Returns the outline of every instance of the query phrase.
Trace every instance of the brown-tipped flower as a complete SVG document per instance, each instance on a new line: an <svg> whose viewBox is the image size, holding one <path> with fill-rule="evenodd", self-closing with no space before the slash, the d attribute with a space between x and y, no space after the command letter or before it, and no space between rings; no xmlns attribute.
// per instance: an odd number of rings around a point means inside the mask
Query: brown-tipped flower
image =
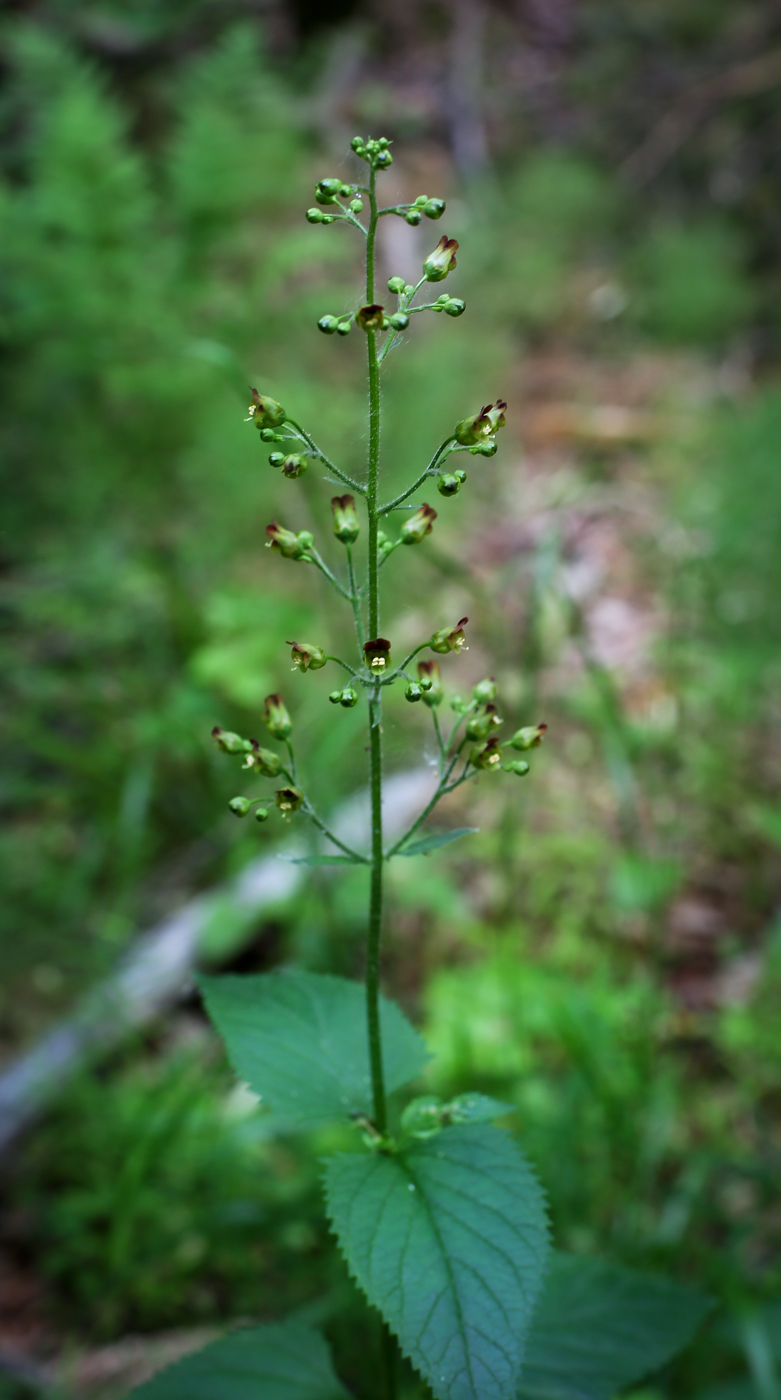
<svg viewBox="0 0 781 1400"><path fill-rule="evenodd" d="M444 695L441 680L441 673L439 663L432 660L417 662L417 670L420 683L424 693L422 697L425 704L432 708L436 707L442 702Z"/></svg>
<svg viewBox="0 0 781 1400"><path fill-rule="evenodd" d="M300 561L314 544L314 538L310 531L302 531L297 534L279 525L277 521L273 521L266 527L267 541L267 547L278 550L284 557Z"/></svg>
<svg viewBox="0 0 781 1400"><path fill-rule="evenodd" d="M232 754L249 753L253 746L251 741L243 738L237 734L224 730L218 726L214 726L211 733L219 748L224 752Z"/></svg>
<svg viewBox="0 0 781 1400"><path fill-rule="evenodd" d="M466 735L468 739L481 740L488 739L493 730L501 726L502 721L494 704L488 703L470 718L466 727Z"/></svg>
<svg viewBox="0 0 781 1400"><path fill-rule="evenodd" d="M501 750L498 739L494 736L472 749L470 756L470 762L476 768L487 771L498 771L501 767Z"/></svg>
<svg viewBox="0 0 781 1400"><path fill-rule="evenodd" d="M254 421L258 429L267 428L276 428L285 422L287 416L285 411L278 402L268 396L260 395L256 389L251 386L251 402L249 406L247 421Z"/></svg>
<svg viewBox="0 0 781 1400"><path fill-rule="evenodd" d="M430 282L438 282L444 279L456 266L456 253L459 246L458 242L443 235L436 248L426 259L423 265L423 271L425 279Z"/></svg>
<svg viewBox="0 0 781 1400"><path fill-rule="evenodd" d="M289 736L292 730L292 722L280 693L275 693L266 697L264 704L264 721L269 731L275 738L284 740Z"/></svg>
<svg viewBox="0 0 781 1400"><path fill-rule="evenodd" d="M455 437L461 446L471 446L488 442L501 427L505 426L507 403L501 399L497 399L496 403L483 406L480 412L460 422L455 428Z"/></svg>
<svg viewBox="0 0 781 1400"><path fill-rule="evenodd" d="M304 795L301 790L293 786L289 786L276 791L275 798L275 805L285 814L296 811L301 807Z"/></svg>
<svg viewBox="0 0 781 1400"><path fill-rule="evenodd" d="M280 770L281 762L277 754L259 746L255 746L253 752L247 756L243 767L252 769L266 777L275 778Z"/></svg>
<svg viewBox="0 0 781 1400"><path fill-rule="evenodd" d="M333 520L334 536L345 544L352 544L358 537L360 530L360 524L355 505L355 498L349 494L341 496L336 496L331 499L331 505L333 513Z"/></svg>
<svg viewBox="0 0 781 1400"><path fill-rule="evenodd" d="M548 727L546 723L541 723L535 726L530 726L519 729L511 738L510 744L515 750L524 751L539 746Z"/></svg>
<svg viewBox="0 0 781 1400"><path fill-rule="evenodd" d="M313 644L287 641L292 648L291 655L294 670L298 669L304 672L310 669L319 669L326 664L326 656L323 649Z"/></svg>
<svg viewBox="0 0 781 1400"><path fill-rule="evenodd" d="M391 644L387 639L377 638L365 643L363 649L366 664L369 670L376 674L383 674L391 668Z"/></svg>
<svg viewBox="0 0 781 1400"><path fill-rule="evenodd" d="M357 325L366 331L375 331L383 329L387 319L384 312L384 306L377 304L370 304L361 307L357 312L355 318Z"/></svg>
<svg viewBox="0 0 781 1400"><path fill-rule="evenodd" d="M295 452L284 457L281 463L282 474L289 479L296 479L304 474L308 468L308 459Z"/></svg>
<svg viewBox="0 0 781 1400"><path fill-rule="evenodd" d="M427 534L431 533L434 521L437 517L437 512L425 502L421 507L405 520L401 527L400 536L402 543L409 545L421 542Z"/></svg>
<svg viewBox="0 0 781 1400"><path fill-rule="evenodd" d="M464 616L454 627L441 629L433 634L429 644L432 650L441 655L452 651L459 652L465 649L465 634L463 630L469 619Z"/></svg>

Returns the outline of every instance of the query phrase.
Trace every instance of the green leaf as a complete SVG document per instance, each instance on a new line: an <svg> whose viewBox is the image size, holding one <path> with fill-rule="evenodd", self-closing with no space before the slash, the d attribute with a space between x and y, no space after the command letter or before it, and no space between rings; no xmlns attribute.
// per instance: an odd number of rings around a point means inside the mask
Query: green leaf
<svg viewBox="0 0 781 1400"><path fill-rule="evenodd" d="M398 855L405 856L423 855L440 848L467 834L475 834L479 828L460 828L442 832L433 833L405 847L397 852Z"/></svg>
<svg viewBox="0 0 781 1400"><path fill-rule="evenodd" d="M403 1351L420 1371L439 1400L508 1400L516 1395L525 1338L547 1258L548 1242L543 1195L533 1174L515 1141L498 1128L470 1125L448 1128L431 1140L417 1142L399 1156L337 1154L326 1163L325 1180L328 1212L351 1272L398 1338Z"/></svg>
<svg viewBox="0 0 781 1400"><path fill-rule="evenodd" d="M335 1375L326 1343L319 1333L296 1321L236 1331L165 1369L132 1393L141 1400L241 1400L319 1400L348 1400L349 1394Z"/></svg>
<svg viewBox="0 0 781 1400"><path fill-rule="evenodd" d="M712 1305L709 1299L679 1284L596 1260L555 1254L533 1322L517 1400L608 1400L621 1388L660 1368L666 1361L687 1344Z"/></svg>
<svg viewBox="0 0 781 1400"><path fill-rule="evenodd" d="M279 856L290 863L311 866L352 865L363 865L368 864L365 860L345 855L334 855L323 854L301 857Z"/></svg>
<svg viewBox="0 0 781 1400"><path fill-rule="evenodd" d="M364 988L359 982L292 969L262 975L199 977L209 1015L224 1040L234 1069L272 1110L274 1127L279 1131L312 1126L356 1113L370 1114L372 1103ZM424 1043L396 1005L380 997L380 1010L387 1089L392 1090L417 1077L428 1059Z"/></svg>

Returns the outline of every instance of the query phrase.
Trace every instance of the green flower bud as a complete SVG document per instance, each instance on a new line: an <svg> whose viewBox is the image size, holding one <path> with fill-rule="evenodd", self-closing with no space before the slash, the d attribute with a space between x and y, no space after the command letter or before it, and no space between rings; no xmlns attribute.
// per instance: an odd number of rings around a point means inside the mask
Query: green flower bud
<svg viewBox="0 0 781 1400"><path fill-rule="evenodd" d="M413 284L405 284L404 291L405 296L409 297L412 296L416 289Z"/></svg>
<svg viewBox="0 0 781 1400"><path fill-rule="evenodd" d="M351 321L348 319L343 319L338 322L336 329L338 334L345 336L350 333L351 325Z"/></svg>
<svg viewBox="0 0 781 1400"><path fill-rule="evenodd" d="M463 484L467 481L467 473L462 469L456 469L453 474L460 483Z"/></svg>
<svg viewBox="0 0 781 1400"><path fill-rule="evenodd" d="M244 767L250 767L265 777L273 778L277 776L280 770L281 762L277 754L270 750L257 746L245 762Z"/></svg>
<svg viewBox="0 0 781 1400"><path fill-rule="evenodd" d="M497 737L491 737L473 749L470 755L470 761L473 766L483 771L499 771L501 764L501 751Z"/></svg>
<svg viewBox="0 0 781 1400"><path fill-rule="evenodd" d="M530 726L519 729L511 738L510 744L515 750L524 751L539 746L548 727L546 723L542 723L535 726Z"/></svg>
<svg viewBox="0 0 781 1400"><path fill-rule="evenodd" d="M449 702L450 708L454 713L463 715L470 707L468 702L458 695L454 695Z"/></svg>
<svg viewBox="0 0 781 1400"><path fill-rule="evenodd" d="M303 793L296 787L290 786L276 791L275 797L275 805L285 814L297 811L300 807L303 801Z"/></svg>
<svg viewBox="0 0 781 1400"><path fill-rule="evenodd" d="M339 193L341 197L346 199L352 196L353 192L353 186L351 185L342 184L340 187Z"/></svg>
<svg viewBox="0 0 781 1400"><path fill-rule="evenodd" d="M513 760L502 765L503 771L513 773L518 776L524 776L529 773L530 765L526 760Z"/></svg>
<svg viewBox="0 0 781 1400"><path fill-rule="evenodd" d="M366 331L372 330L374 331L382 329L385 318L384 313L384 308L378 304L371 304L360 307L357 312L355 318L357 324Z"/></svg>
<svg viewBox="0 0 781 1400"><path fill-rule="evenodd" d="M304 474L308 467L308 460L298 454L289 454L283 459L282 466L282 471L284 476L290 479L296 479Z"/></svg>
<svg viewBox="0 0 781 1400"><path fill-rule="evenodd" d="M423 691L423 702L431 708L438 706L442 701L444 697L441 681L441 674L438 662L431 660L418 662L417 667L419 682Z"/></svg>
<svg viewBox="0 0 781 1400"><path fill-rule="evenodd" d="M282 435L278 433L272 428L262 428L260 431L261 440L265 442L280 441L284 440Z"/></svg>
<svg viewBox="0 0 781 1400"><path fill-rule="evenodd" d="M391 327L395 330L400 331L405 329L409 326L410 316L403 312L396 312L390 316L389 321Z"/></svg>
<svg viewBox="0 0 781 1400"><path fill-rule="evenodd" d="M341 699L342 691L338 689L331 692L328 697L330 703L335 705L340 703Z"/></svg>
<svg viewBox="0 0 781 1400"><path fill-rule="evenodd" d="M405 690L405 697L409 702L414 703L420 701L423 697L424 692L420 684L414 681L410 681Z"/></svg>
<svg viewBox="0 0 781 1400"><path fill-rule="evenodd" d="M466 304L462 299L456 298L450 298L444 308L445 313L453 317L457 317L463 314L466 308Z"/></svg>
<svg viewBox="0 0 781 1400"><path fill-rule="evenodd" d="M277 739L284 740L289 736L292 730L292 722L280 693L275 693L266 697L264 704L264 721L270 733Z"/></svg>
<svg viewBox="0 0 781 1400"><path fill-rule="evenodd" d="M422 221L422 215L419 209L410 209L404 216L406 222L412 226L418 226Z"/></svg>
<svg viewBox="0 0 781 1400"><path fill-rule="evenodd" d="M358 213L362 211L363 207L363 201L359 196L350 201L349 207L352 213Z"/></svg>
<svg viewBox="0 0 781 1400"><path fill-rule="evenodd" d="M335 216L327 214L323 214L321 221L323 225L328 225L334 222L334 218Z"/></svg>
<svg viewBox="0 0 781 1400"><path fill-rule="evenodd" d="M383 137L377 139L376 145L380 150L387 149L390 144L389 138Z"/></svg>
<svg viewBox="0 0 781 1400"><path fill-rule="evenodd" d="M443 628L433 634L429 644L432 650L440 654L444 654L453 651L459 652L465 649L465 635L463 629L469 619L464 617L452 628Z"/></svg>
<svg viewBox="0 0 781 1400"><path fill-rule="evenodd" d="M269 455L269 464L275 469L280 468L285 460L285 454L278 452L274 452Z"/></svg>
<svg viewBox="0 0 781 1400"><path fill-rule="evenodd" d="M250 800L242 796L237 796L230 800L229 804L229 808L237 817L241 818L246 817L250 810L251 806Z"/></svg>
<svg viewBox="0 0 781 1400"><path fill-rule="evenodd" d="M323 649L313 644L292 642L288 641L288 645L292 647L291 656L294 670L305 672L311 669L321 669L326 663L326 657Z"/></svg>
<svg viewBox="0 0 781 1400"><path fill-rule="evenodd" d="M437 514L429 505L424 503L421 507L405 520L401 527L400 537L403 544L410 545L421 542L427 534L431 533Z"/></svg>
<svg viewBox="0 0 781 1400"><path fill-rule="evenodd" d="M324 217L322 211L316 207L311 207L306 212L306 218L310 223L315 224L321 223Z"/></svg>
<svg viewBox="0 0 781 1400"><path fill-rule="evenodd" d="M378 169L388 169L393 162L392 154L386 149L381 149L376 157L375 163Z"/></svg>
<svg viewBox="0 0 781 1400"><path fill-rule="evenodd" d="M495 404L489 404L483 407L480 412L464 420L457 425L455 431L456 438L461 446L470 446L486 442L493 437L498 430L505 425L505 411L508 404L499 398Z"/></svg>
<svg viewBox="0 0 781 1400"><path fill-rule="evenodd" d="M284 557L296 560L301 560L312 546L314 541L313 536L310 531L303 531L296 534L280 526L276 521L272 521L266 528L267 539L267 547L278 550Z"/></svg>
<svg viewBox="0 0 781 1400"><path fill-rule="evenodd" d="M317 323L318 328L325 334L332 334L337 330L338 322L338 318L329 314L321 316Z"/></svg>
<svg viewBox="0 0 781 1400"><path fill-rule="evenodd" d="M260 823L265 822L268 818L270 814L268 808L260 806L256 810L254 816L256 821Z"/></svg>
<svg viewBox="0 0 781 1400"><path fill-rule="evenodd" d="M320 180L317 185L315 197L319 204L327 205L333 203L337 195L341 194L342 184L341 180L331 177Z"/></svg>
<svg viewBox="0 0 781 1400"><path fill-rule="evenodd" d="M351 148L355 153L364 148L364 139L360 136L354 136L350 143Z"/></svg>
<svg viewBox="0 0 781 1400"><path fill-rule="evenodd" d="M432 220L436 220L440 218L444 212L446 207L445 201L439 198L432 198L426 200L422 206L424 215Z"/></svg>
<svg viewBox="0 0 781 1400"><path fill-rule="evenodd" d="M401 1125L404 1132L417 1138L425 1139L434 1136L441 1130L442 1125L443 1101L437 1096L422 1096L412 1100L404 1109L401 1119Z"/></svg>
<svg viewBox="0 0 781 1400"><path fill-rule="evenodd" d="M379 555L383 556L391 552L395 548L394 544L383 531L378 530L377 538Z"/></svg>
<svg viewBox="0 0 781 1400"><path fill-rule="evenodd" d="M339 703L345 708L353 708L358 702L358 694L351 684L349 684L341 691Z"/></svg>
<svg viewBox="0 0 781 1400"><path fill-rule="evenodd" d="M414 203L415 207L423 209L428 202L428 195L420 195L415 199Z"/></svg>
<svg viewBox="0 0 781 1400"><path fill-rule="evenodd" d="M374 674L382 675L391 668L391 645L388 640L381 638L376 638L365 643L363 648L366 666Z"/></svg>
<svg viewBox="0 0 781 1400"><path fill-rule="evenodd" d="M237 734L222 729L218 726L214 726L211 733L221 751L232 754L252 752L252 745L251 741L243 738Z"/></svg>
<svg viewBox="0 0 781 1400"><path fill-rule="evenodd" d="M486 704L495 700L496 696L496 683L493 677L487 677L476 685L473 690L473 698L479 704Z"/></svg>
<svg viewBox="0 0 781 1400"><path fill-rule="evenodd" d="M437 480L437 490L444 496L452 496L456 494L460 491L462 483L455 474L439 474Z"/></svg>
<svg viewBox="0 0 781 1400"><path fill-rule="evenodd" d="M437 282L443 280L456 266L456 253L459 246L458 242L443 235L436 248L426 259L423 265L424 278L430 282Z"/></svg>
<svg viewBox="0 0 781 1400"><path fill-rule="evenodd" d="M286 420L286 412L277 402L268 396L260 395L256 389L251 386L251 401L248 411L248 417L246 421L254 420L256 426L259 430L265 427L274 428L281 426Z"/></svg>
<svg viewBox="0 0 781 1400"><path fill-rule="evenodd" d="M486 442L482 442L469 448L471 455L482 455L486 457L492 457L497 454L498 446L494 438Z"/></svg>
<svg viewBox="0 0 781 1400"><path fill-rule="evenodd" d="M356 510L354 497L348 493L342 496L336 496L331 499L331 503L333 514L333 528L335 537L345 544L352 544L358 537L360 530L360 523Z"/></svg>
<svg viewBox="0 0 781 1400"><path fill-rule="evenodd" d="M405 290L405 286L404 279L399 276L392 276L388 282L388 288L391 293L399 295Z"/></svg>

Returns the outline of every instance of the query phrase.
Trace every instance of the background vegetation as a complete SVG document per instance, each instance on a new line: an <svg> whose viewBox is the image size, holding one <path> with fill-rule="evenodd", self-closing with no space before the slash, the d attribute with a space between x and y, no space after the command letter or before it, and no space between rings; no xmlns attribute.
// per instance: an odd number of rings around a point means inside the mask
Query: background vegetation
<svg viewBox="0 0 781 1400"><path fill-rule="evenodd" d="M105 975L144 929L280 842L276 824L247 832L225 811L233 780L208 739L214 722L253 733L263 695L284 686L320 805L333 808L365 781L354 715L327 706L328 679L292 677L280 636L324 633L318 578L263 551L267 521L329 533L328 498L312 472L294 498L243 421L248 380L279 396L353 470L360 470L364 430L357 346L316 336L315 319L350 302L358 273L347 241L305 225L313 178L358 129L394 137L398 192L445 194L468 314L458 323L419 325L387 378L385 443L390 470L430 450L455 420L501 392L512 408L500 457L475 469L423 548L393 559L398 644L415 637L420 590L448 617L473 595L471 652L447 670L454 691L494 672L508 717L551 727L528 784L462 788L446 817L482 829L469 845L392 870L387 980L437 1050L434 1091L471 1083L517 1105L517 1130L548 1188L557 1242L696 1281L717 1300L708 1332L655 1393L777 1398L781 1355L779 786L781 528L778 256L781 38L775 6L724 1L327 6L53 2L9 7L0 28L4 85L0 115L0 374L3 817L0 851L0 1042L9 1062ZM119 1392L173 1332L301 1308L326 1319L347 1285L317 1218L318 1146L269 1142L254 1107L235 1089L193 998L74 1083L6 1159L0 1234L0 1347L9 1357L8 1396L52 1382ZM209 953L220 966L267 967L289 959L358 975L364 876L319 880L248 928L216 920ZM425 719L397 698L387 738L391 769L432 743ZM412 273L430 236L388 221L383 273ZM368 1393L359 1304L338 1344L343 1375Z"/></svg>

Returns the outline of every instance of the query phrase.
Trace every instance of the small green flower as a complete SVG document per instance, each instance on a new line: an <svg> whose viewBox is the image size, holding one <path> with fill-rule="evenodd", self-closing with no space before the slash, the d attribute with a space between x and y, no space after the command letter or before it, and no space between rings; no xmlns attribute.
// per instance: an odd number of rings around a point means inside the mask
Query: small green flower
<svg viewBox="0 0 781 1400"><path fill-rule="evenodd" d="M289 786L276 791L275 798L275 805L285 814L296 811L301 807L303 800L303 794L301 790L293 786Z"/></svg>
<svg viewBox="0 0 781 1400"><path fill-rule="evenodd" d="M459 246L458 242L443 235L436 248L426 259L423 265L423 271L425 279L430 282L438 282L444 279L456 266L456 253Z"/></svg>
<svg viewBox="0 0 781 1400"><path fill-rule="evenodd" d="M339 698L339 702L343 708L353 708L358 702L358 694L350 682L341 692Z"/></svg>
<svg viewBox="0 0 781 1400"><path fill-rule="evenodd" d="M248 411L248 418L244 421L254 421L257 429L278 427L286 421L286 412L277 402L268 396L260 395L256 389L251 387L251 401Z"/></svg>
<svg viewBox="0 0 781 1400"><path fill-rule="evenodd" d="M462 483L462 478L466 479L466 473L439 473L437 480L437 488L440 494L447 497L455 495L460 491Z"/></svg>
<svg viewBox="0 0 781 1400"><path fill-rule="evenodd" d="M277 754L258 745L246 759L243 767L253 769L265 777L273 778L277 776L280 770L281 762Z"/></svg>
<svg viewBox="0 0 781 1400"><path fill-rule="evenodd" d="M501 751L498 739L494 735L471 750L470 761L473 766L483 771L498 771L501 767Z"/></svg>
<svg viewBox="0 0 781 1400"><path fill-rule="evenodd" d="M363 648L366 665L371 672L380 675L391 669L391 643L385 638L376 638L365 643Z"/></svg>
<svg viewBox="0 0 781 1400"><path fill-rule="evenodd" d="M431 533L437 514L428 504L424 503L421 507L405 520L400 529L400 537L403 544L410 545L421 542L427 534Z"/></svg>
<svg viewBox="0 0 781 1400"><path fill-rule="evenodd" d="M284 457L281 463L282 474L289 479L296 479L304 474L308 468L308 460L300 455L293 453ZM273 457L279 454L272 454Z"/></svg>
<svg viewBox="0 0 781 1400"><path fill-rule="evenodd" d="M291 657L293 662L293 669L305 672L311 669L319 669L326 664L326 657L322 648L312 644L290 641L286 643L292 647Z"/></svg>
<svg viewBox="0 0 781 1400"><path fill-rule="evenodd" d="M299 561L306 556L307 550L312 548L314 541L313 535L308 531L302 531L297 534L279 525L276 521L272 521L266 528L267 539L267 548L278 550L284 557Z"/></svg>
<svg viewBox="0 0 781 1400"><path fill-rule="evenodd" d="M355 318L357 325L366 331L375 331L383 329L389 323L382 306L378 304L371 304L360 307L356 314Z"/></svg>
<svg viewBox="0 0 781 1400"><path fill-rule="evenodd" d="M433 660L417 662L417 669L419 682L424 693L422 698L427 707L434 708L442 702L444 695L441 680L441 673L439 663Z"/></svg>
<svg viewBox="0 0 781 1400"><path fill-rule="evenodd" d="M405 690L405 698L412 703L418 702L423 698L424 694L423 689L419 683L414 681L410 681Z"/></svg>
<svg viewBox="0 0 781 1400"><path fill-rule="evenodd" d="M264 721L269 731L275 738L283 740L289 736L292 730L292 722L280 693L275 693L266 697L264 704Z"/></svg>
<svg viewBox="0 0 781 1400"><path fill-rule="evenodd" d="M481 741L487 739L490 735L492 730L499 727L502 722L497 712L495 705L488 703L481 710L471 716L466 727L466 734L467 738Z"/></svg>
<svg viewBox="0 0 781 1400"><path fill-rule="evenodd" d="M473 699L479 704L486 704L495 700L496 696L496 683L493 677L487 677L477 684L473 690Z"/></svg>
<svg viewBox="0 0 781 1400"><path fill-rule="evenodd" d="M445 654L453 651L460 652L465 649L465 634L463 629L469 619L465 616L452 628L443 628L433 634L429 644L432 650L440 654Z"/></svg>
<svg viewBox="0 0 781 1400"><path fill-rule="evenodd" d="M348 494L331 498L331 505L333 513L333 528L335 537L345 544L353 544L360 534L360 524L355 505L355 500L353 496Z"/></svg>
<svg viewBox="0 0 781 1400"><path fill-rule="evenodd" d="M218 726L214 726L211 733L219 748L224 752L234 754L252 752L252 742L232 732L225 731Z"/></svg>
<svg viewBox="0 0 781 1400"><path fill-rule="evenodd" d="M460 422L455 428L455 437L461 446L469 446L487 443L506 422L505 415L507 404L499 398L495 404L485 405L478 413Z"/></svg>
<svg viewBox="0 0 781 1400"><path fill-rule="evenodd" d="M512 737L509 742L511 747L520 751L526 751L534 747L539 746L548 727L546 723L542 723L535 726L529 726L519 729Z"/></svg>

